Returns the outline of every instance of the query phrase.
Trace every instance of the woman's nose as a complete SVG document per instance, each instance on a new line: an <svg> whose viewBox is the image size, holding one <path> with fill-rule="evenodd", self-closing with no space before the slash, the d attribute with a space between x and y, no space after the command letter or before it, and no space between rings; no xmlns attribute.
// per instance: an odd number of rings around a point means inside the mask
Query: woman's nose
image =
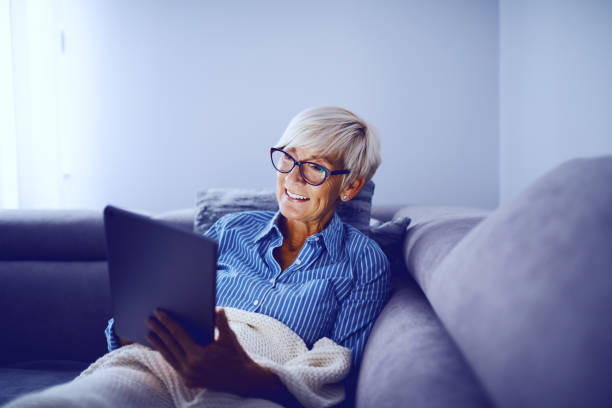
<svg viewBox="0 0 612 408"><path fill-rule="evenodd" d="M287 174L287 178L293 183L297 183L304 182L304 181L301 175L300 170L298 165L295 165L291 172Z"/></svg>

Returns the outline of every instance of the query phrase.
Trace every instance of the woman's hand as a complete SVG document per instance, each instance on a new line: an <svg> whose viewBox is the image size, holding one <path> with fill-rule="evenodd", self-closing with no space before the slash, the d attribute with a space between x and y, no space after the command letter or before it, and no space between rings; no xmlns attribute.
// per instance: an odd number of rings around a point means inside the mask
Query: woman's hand
<svg viewBox="0 0 612 408"><path fill-rule="evenodd" d="M183 327L166 313L158 309L147 322L147 326L151 331L147 336L148 340L174 368L182 377L186 386L191 387L201 387L230 392L240 395L247 395L251 390L246 388L253 383L249 380L261 369L248 355L239 343L235 334L229 326L224 310L220 308L216 313L216 325L219 331L218 338L212 343L204 347L196 343Z"/></svg>
<svg viewBox="0 0 612 408"><path fill-rule="evenodd" d="M157 310L146 324L152 330L147 336L148 340L174 368L182 377L186 386L191 387L203 387L232 393L245 397L251 397L268 399L288 407L300 406L298 402L274 373L253 361L239 343L235 334L229 326L224 310L220 308L216 313L216 325L219 331L217 339L212 343L204 347L196 343L181 325L161 310Z"/></svg>

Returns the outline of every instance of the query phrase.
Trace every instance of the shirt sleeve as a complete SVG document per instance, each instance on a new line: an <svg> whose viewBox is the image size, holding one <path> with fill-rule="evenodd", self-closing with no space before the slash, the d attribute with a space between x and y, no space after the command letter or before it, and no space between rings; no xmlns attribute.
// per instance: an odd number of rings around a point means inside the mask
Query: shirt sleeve
<svg viewBox="0 0 612 408"><path fill-rule="evenodd" d="M220 219L211 225L207 231L203 233L203 236L205 236L214 240L218 242L219 240L219 229Z"/></svg>
<svg viewBox="0 0 612 408"><path fill-rule="evenodd" d="M115 333L114 328L114 317L108 320L108 324L105 330L108 351L110 352L117 349L121 347L121 345L118 337Z"/></svg>
<svg viewBox="0 0 612 408"><path fill-rule="evenodd" d="M332 340L339 344L352 350L352 359L351 372L358 367L367 340L376 319L389 297L391 292L390 264L386 256L377 245L368 245L360 255L356 265L356 278L353 288L347 298L342 302L332 334Z"/></svg>

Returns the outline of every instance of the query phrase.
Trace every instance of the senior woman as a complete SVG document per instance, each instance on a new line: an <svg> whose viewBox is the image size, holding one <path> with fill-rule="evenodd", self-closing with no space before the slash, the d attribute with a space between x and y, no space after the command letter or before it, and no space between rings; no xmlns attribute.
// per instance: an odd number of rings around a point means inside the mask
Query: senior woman
<svg viewBox="0 0 612 408"><path fill-rule="evenodd" d="M194 342L183 328L163 311L158 310L148 321L150 343L178 373L187 387L199 387L273 401L285 406L299 405L297 401L279 377L269 369L257 364L244 349L230 326L223 307L264 314L281 322L301 338L309 348L319 339L326 337L351 350L352 370L357 368L367 339L376 318L390 294L390 267L387 258L375 242L355 228L342 222L335 211L339 204L355 197L380 164L379 140L368 124L348 110L336 107L322 107L304 110L292 119L276 146L270 149L271 162L277 172L276 193L279 211L252 211L229 214L219 219L204 235L218 241L217 281L217 304L216 325L219 333L214 342L204 347ZM109 352L131 342L116 336L112 318L106 330Z"/></svg>
<svg viewBox="0 0 612 408"><path fill-rule="evenodd" d="M319 338L327 337L351 350L353 370L358 366L366 341L376 318L390 294L390 267L387 258L375 242L355 228L342 222L335 211L339 204L351 200L374 174L380 163L379 140L369 125L350 111L336 107L322 107L304 110L292 119L282 137L270 151L272 164L277 171L276 192L279 211L254 211L229 214L218 220L205 234L218 242L217 305L236 308L268 315L284 323L296 333L310 346ZM189 340L183 330L165 314L157 313L148 323L151 330L149 341L183 377L187 386L196 386L234 393L243 396L264 398L286 405L293 405L295 401L279 378L250 359L229 327L224 311L219 309L216 318L219 335L215 343L202 347ZM114 337L111 324L107 331L110 351L121 343Z"/></svg>

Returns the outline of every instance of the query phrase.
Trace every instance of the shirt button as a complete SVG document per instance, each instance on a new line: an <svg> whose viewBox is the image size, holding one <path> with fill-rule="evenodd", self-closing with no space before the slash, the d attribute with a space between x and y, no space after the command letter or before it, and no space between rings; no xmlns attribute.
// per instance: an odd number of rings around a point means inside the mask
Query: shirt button
<svg viewBox="0 0 612 408"><path fill-rule="evenodd" d="M276 279L270 279L269 282L274 285L276 281L274 280Z"/></svg>
<svg viewBox="0 0 612 408"><path fill-rule="evenodd" d="M300 263L301 265L301 260L300 259L296 259L295 263L299 265Z"/></svg>
<svg viewBox="0 0 612 408"><path fill-rule="evenodd" d="M318 241L319 239L319 237L314 237L314 241Z"/></svg>
<svg viewBox="0 0 612 408"><path fill-rule="evenodd" d="M258 300L254 300L253 304L255 305L255 306L259 304L259 301Z"/></svg>

